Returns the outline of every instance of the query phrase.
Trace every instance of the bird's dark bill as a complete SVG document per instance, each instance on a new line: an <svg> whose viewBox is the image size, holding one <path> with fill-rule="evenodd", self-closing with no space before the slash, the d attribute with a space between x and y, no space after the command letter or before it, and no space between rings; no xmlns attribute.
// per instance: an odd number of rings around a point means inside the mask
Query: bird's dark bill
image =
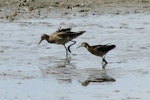
<svg viewBox="0 0 150 100"><path fill-rule="evenodd" d="M79 48L83 46L81 46L76 47Z"/></svg>
<svg viewBox="0 0 150 100"><path fill-rule="evenodd" d="M39 46L42 41L42 38L38 44Z"/></svg>

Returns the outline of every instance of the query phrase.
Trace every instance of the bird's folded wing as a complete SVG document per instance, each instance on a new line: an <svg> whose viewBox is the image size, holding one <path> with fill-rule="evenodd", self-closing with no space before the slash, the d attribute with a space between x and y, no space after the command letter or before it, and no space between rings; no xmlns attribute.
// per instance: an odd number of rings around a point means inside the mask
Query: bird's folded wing
<svg viewBox="0 0 150 100"><path fill-rule="evenodd" d="M105 52L107 48L107 45L97 45L93 46L93 47L95 51L100 51Z"/></svg>

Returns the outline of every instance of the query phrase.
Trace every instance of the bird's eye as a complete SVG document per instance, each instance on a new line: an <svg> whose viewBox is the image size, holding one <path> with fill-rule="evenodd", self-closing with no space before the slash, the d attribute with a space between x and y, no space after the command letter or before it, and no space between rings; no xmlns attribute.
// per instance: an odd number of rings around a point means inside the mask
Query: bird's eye
<svg viewBox="0 0 150 100"><path fill-rule="evenodd" d="M40 37L43 39L44 39L44 37Z"/></svg>

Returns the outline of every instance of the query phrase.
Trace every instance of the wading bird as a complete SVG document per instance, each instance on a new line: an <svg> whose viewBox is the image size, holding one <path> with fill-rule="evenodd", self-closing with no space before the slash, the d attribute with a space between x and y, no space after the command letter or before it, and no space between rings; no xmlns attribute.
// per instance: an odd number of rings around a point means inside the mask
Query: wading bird
<svg viewBox="0 0 150 100"><path fill-rule="evenodd" d="M58 30L51 35L43 34L41 35L41 39L39 43L39 44L44 40L45 40L49 43L60 44L64 46L66 50L66 57L68 57L68 52L72 53L71 52L70 47L76 43L76 41L72 41L73 39L83 34L85 31L71 32L71 28L61 29L59 28ZM72 44L67 47L66 48L65 44L70 41L74 43Z"/></svg>
<svg viewBox="0 0 150 100"><path fill-rule="evenodd" d="M81 44L82 45L78 47L85 47L88 51L94 55L102 57L102 67L104 70L107 63L108 63L105 59L105 57L107 53L107 52L116 47L115 45L98 45L90 46L88 43L84 42ZM103 64L104 61L105 64Z"/></svg>

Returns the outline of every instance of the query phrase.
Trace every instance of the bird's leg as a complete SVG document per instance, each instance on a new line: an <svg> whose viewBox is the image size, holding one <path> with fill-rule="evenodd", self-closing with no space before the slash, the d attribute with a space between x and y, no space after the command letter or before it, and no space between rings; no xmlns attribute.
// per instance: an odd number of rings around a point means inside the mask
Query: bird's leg
<svg viewBox="0 0 150 100"><path fill-rule="evenodd" d="M102 60L102 69L105 69L103 62L103 57Z"/></svg>
<svg viewBox="0 0 150 100"><path fill-rule="evenodd" d="M64 43L64 46L66 50L66 60L68 57L68 51Z"/></svg>
<svg viewBox="0 0 150 100"><path fill-rule="evenodd" d="M103 60L105 63L105 64L109 64L108 63L105 59L104 57Z"/></svg>
<svg viewBox="0 0 150 100"><path fill-rule="evenodd" d="M108 64L108 63L105 59L105 55L102 57L104 62L106 63L104 64Z"/></svg>
<svg viewBox="0 0 150 100"><path fill-rule="evenodd" d="M70 64L70 62L71 58L69 57L68 56L65 62L65 64Z"/></svg>
<svg viewBox="0 0 150 100"><path fill-rule="evenodd" d="M75 43L76 45L76 41L70 41L73 42L72 44L67 47L69 52L71 53L70 47L74 45Z"/></svg>
<svg viewBox="0 0 150 100"><path fill-rule="evenodd" d="M105 69L106 63L105 64L103 63L104 61L102 58L102 69Z"/></svg>
<svg viewBox="0 0 150 100"><path fill-rule="evenodd" d="M102 68L105 69L105 66L109 63L105 60L105 56L102 57ZM105 63L104 65L103 63L104 61Z"/></svg>

